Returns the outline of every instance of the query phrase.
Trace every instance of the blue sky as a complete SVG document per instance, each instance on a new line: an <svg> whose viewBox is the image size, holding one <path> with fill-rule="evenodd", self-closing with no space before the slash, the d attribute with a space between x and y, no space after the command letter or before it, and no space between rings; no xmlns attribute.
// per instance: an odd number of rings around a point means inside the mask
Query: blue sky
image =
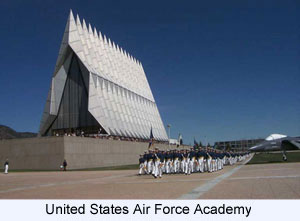
<svg viewBox="0 0 300 221"><path fill-rule="evenodd" d="M300 135L300 95L299 44L300 24L299 13L300 5L299 1L174 1L153 1L0 1L0 23L1 27L0 56L0 124L8 125L18 131L30 131L37 132L62 37L70 8L114 41L135 57L142 63L165 125L171 124L171 137L177 137L180 131L186 144L192 142L194 137L199 141L212 143L219 140L225 140L264 137L272 133L279 133L291 135Z"/></svg>

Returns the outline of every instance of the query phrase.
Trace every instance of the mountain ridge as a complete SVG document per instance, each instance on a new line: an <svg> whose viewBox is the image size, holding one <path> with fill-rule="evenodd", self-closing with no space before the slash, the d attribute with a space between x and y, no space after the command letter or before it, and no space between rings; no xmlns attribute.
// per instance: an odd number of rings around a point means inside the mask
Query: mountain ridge
<svg viewBox="0 0 300 221"><path fill-rule="evenodd" d="M37 133L27 132L18 132L13 129L9 127L4 125L0 125L0 139L8 139L25 138L36 137L37 135Z"/></svg>

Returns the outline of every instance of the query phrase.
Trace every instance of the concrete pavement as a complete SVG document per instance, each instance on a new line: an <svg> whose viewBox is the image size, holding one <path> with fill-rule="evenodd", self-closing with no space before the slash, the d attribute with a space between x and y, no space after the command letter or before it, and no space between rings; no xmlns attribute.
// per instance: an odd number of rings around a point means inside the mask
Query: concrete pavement
<svg viewBox="0 0 300 221"><path fill-rule="evenodd" d="M193 198L210 199L300 199L300 163L281 163L277 164L266 164L226 166L223 170L213 173L195 173L189 176L181 174L169 175L164 175L162 179L156 179L148 175L136 176L137 170L103 171L38 172L31 172L0 174L0 198L3 199L181 199L188 194L192 194L196 190L200 190L201 194L195 192ZM209 183L215 184L207 188L202 188L209 185ZM240 167L237 171L236 167Z"/></svg>

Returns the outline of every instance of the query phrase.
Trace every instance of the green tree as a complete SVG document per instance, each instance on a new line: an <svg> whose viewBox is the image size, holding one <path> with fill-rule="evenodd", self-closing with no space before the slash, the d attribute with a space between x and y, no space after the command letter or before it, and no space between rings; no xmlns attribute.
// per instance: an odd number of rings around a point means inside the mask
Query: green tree
<svg viewBox="0 0 300 221"><path fill-rule="evenodd" d="M231 151L231 147L229 143L225 145L227 146L225 147L226 151Z"/></svg>

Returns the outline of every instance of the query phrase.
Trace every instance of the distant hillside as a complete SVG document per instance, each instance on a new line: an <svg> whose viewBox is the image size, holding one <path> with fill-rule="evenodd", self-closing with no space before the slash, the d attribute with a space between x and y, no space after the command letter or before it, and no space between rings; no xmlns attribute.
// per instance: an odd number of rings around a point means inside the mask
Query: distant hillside
<svg viewBox="0 0 300 221"><path fill-rule="evenodd" d="M36 137L37 135L36 133L26 132L17 132L9 127L2 125L0 125L0 139L8 139L21 138L25 138Z"/></svg>

